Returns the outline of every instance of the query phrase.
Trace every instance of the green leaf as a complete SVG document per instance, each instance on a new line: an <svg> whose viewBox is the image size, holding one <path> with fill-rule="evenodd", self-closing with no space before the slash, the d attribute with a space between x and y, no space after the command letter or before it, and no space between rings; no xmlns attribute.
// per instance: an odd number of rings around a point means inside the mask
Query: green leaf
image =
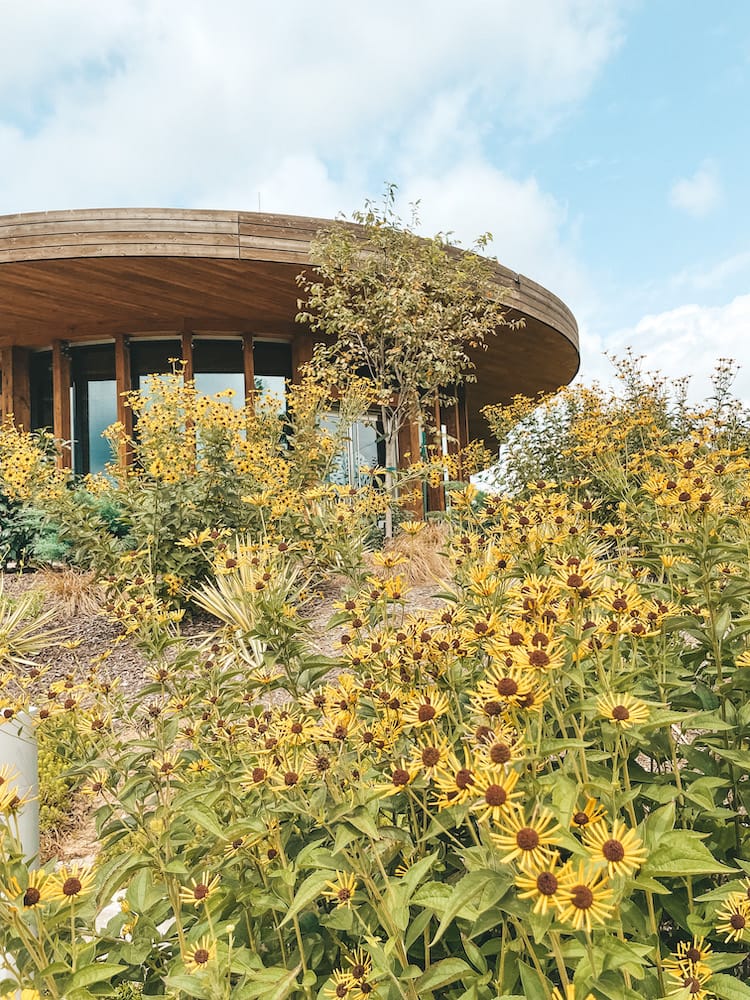
<svg viewBox="0 0 750 1000"><path fill-rule="evenodd" d="M520 960L518 966L524 991L525 1000L547 1000L548 994L547 984L543 981L535 969Z"/></svg>
<svg viewBox="0 0 750 1000"><path fill-rule="evenodd" d="M330 879L330 872L316 872L302 882L284 918L281 922L282 926L288 922L299 912L319 897L325 885Z"/></svg>
<svg viewBox="0 0 750 1000"><path fill-rule="evenodd" d="M431 944L432 947L438 942L456 916L470 903L476 903L487 886L497 881L496 873L488 871L475 871L467 874L455 885L440 924ZM479 912L484 912L498 897L487 903ZM505 891L505 885L501 883L500 892Z"/></svg>
<svg viewBox="0 0 750 1000"><path fill-rule="evenodd" d="M420 977L415 984L419 996L447 985L459 979L468 973L473 973L472 969L464 960L457 958L446 958L430 966Z"/></svg>
<svg viewBox="0 0 750 1000"><path fill-rule="evenodd" d="M91 964L76 971L69 980L67 992L77 989L81 989L96 983L110 980L119 974L126 972L128 967L115 963L102 962Z"/></svg>
<svg viewBox="0 0 750 1000"><path fill-rule="evenodd" d="M224 839L226 836L226 831L219 822L213 809L201 802L194 801L183 806L183 815L191 820L218 839Z"/></svg>
<svg viewBox="0 0 750 1000"><path fill-rule="evenodd" d="M706 988L712 991L722 1000L750 1000L750 987L734 977L724 974L715 974L710 978L706 984Z"/></svg>
<svg viewBox="0 0 750 1000"><path fill-rule="evenodd" d="M658 843L656 849L652 851L642 869L642 876L650 877L686 876L725 873L729 873L735 870L717 861L708 849L696 836L692 831L674 830L664 835Z"/></svg>

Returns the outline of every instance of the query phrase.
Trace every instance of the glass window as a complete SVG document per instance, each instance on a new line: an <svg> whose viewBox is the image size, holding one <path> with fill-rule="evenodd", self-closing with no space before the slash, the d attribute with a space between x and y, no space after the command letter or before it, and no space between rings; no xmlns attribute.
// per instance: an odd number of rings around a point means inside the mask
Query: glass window
<svg viewBox="0 0 750 1000"><path fill-rule="evenodd" d="M73 446L73 469L78 474L94 473L103 471L107 462L112 460L111 446L101 436L104 430L117 419L117 389L115 377L115 365L114 344L71 349L72 397L71 414Z"/></svg>
<svg viewBox="0 0 750 1000"><path fill-rule="evenodd" d="M30 391L31 413L31 430L37 430L44 428L52 429L54 420L53 409L52 351L43 351L32 353L30 360Z"/></svg>
<svg viewBox="0 0 750 1000"><path fill-rule="evenodd" d="M231 402L238 410L244 405L245 391L243 345L241 340L205 339L193 340L193 366L195 387L201 393L212 396L230 388L234 393Z"/></svg>
<svg viewBox="0 0 750 1000"><path fill-rule="evenodd" d="M342 448L334 460L328 479L334 483L359 487L368 484L373 480L369 470L381 465L380 449L382 443L379 439L376 414L371 414L349 426ZM329 413L323 420L323 426L332 434L338 433L340 420L338 413Z"/></svg>

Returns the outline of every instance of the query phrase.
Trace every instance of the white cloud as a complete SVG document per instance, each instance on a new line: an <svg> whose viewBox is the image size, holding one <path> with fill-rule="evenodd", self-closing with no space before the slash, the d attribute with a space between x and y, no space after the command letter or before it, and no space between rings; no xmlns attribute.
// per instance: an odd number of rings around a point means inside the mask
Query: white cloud
<svg viewBox="0 0 750 1000"><path fill-rule="evenodd" d="M314 5L295 0L273 6L253 0L122 0L110 5L96 0L36 0L30 4L5 5L0 36L0 212L121 204L226 204L230 194L236 207L253 207L265 184L277 210L301 201L307 180L313 179L303 210L311 215L328 210L336 190L353 200L336 204L340 210L357 206L370 185L394 178L389 165L404 153L417 170L430 151L442 150L445 162L481 148L492 129L545 130L583 98L620 39L618 12L625 0L530 0L522 6L510 0L468 0L460 6L443 0L384 1L374 6L331 0Z"/></svg>
<svg viewBox="0 0 750 1000"><path fill-rule="evenodd" d="M587 380L596 377L608 379L612 370L600 351L602 344L609 353L622 356L627 347L631 347L636 355L644 355L644 368L659 371L673 379L690 376L690 397L695 400L707 398L711 388L710 376L720 358L732 358L740 367L735 386L737 395L750 403L750 342L747 337L750 326L750 295L743 295L722 306L712 307L689 304L664 312L643 317L635 326L618 331L603 342L600 338L587 338L582 344L582 377Z"/></svg>
<svg viewBox="0 0 750 1000"><path fill-rule="evenodd" d="M490 232L494 239L489 249L504 265L541 283L563 299L575 313L580 304L590 299L592 293L569 233L570 226L566 209L550 195L542 191L534 178L517 180L480 158L468 158L439 173L420 173L409 177L400 192L404 203L419 199L419 212L423 231L429 235L439 230L452 232L463 245L468 246L482 233Z"/></svg>
<svg viewBox="0 0 750 1000"><path fill-rule="evenodd" d="M672 185L669 195L670 204L696 218L702 218L710 214L720 203L722 199L722 190L716 166L712 161L705 161L691 177L679 179Z"/></svg>

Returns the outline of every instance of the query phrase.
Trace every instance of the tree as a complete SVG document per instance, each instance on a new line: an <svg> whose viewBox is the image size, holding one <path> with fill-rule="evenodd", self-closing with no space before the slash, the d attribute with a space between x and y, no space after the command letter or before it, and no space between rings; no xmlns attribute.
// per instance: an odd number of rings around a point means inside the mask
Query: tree
<svg viewBox="0 0 750 1000"><path fill-rule="evenodd" d="M455 402L458 385L475 380L473 355L500 326L514 327L502 305L505 290L498 284L494 262L475 251L484 250L491 237L487 233L476 241L476 250L466 251L450 245L442 233L426 240L413 231L418 221L413 211L410 225L404 224L395 212L395 186L387 187L382 207L366 201L365 209L319 233L309 248L315 272L298 275L298 284L306 295L297 318L326 339L315 344L310 370L345 383L354 372L369 378L380 408L386 455L386 488L391 492L397 461L398 434L407 421L417 419L421 413L428 427L433 424L435 403Z"/></svg>

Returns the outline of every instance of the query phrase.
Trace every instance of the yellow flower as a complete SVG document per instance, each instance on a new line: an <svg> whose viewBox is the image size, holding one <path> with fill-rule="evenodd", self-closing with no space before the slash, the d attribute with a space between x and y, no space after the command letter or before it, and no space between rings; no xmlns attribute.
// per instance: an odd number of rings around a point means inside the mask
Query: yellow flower
<svg viewBox="0 0 750 1000"><path fill-rule="evenodd" d="M474 772L474 780L471 794L482 797L471 805L473 811L479 812L479 821L491 818L497 821L517 807L515 802L522 794L521 790L514 791L519 778L519 773L514 770L506 771L501 767L478 769Z"/></svg>
<svg viewBox="0 0 750 1000"><path fill-rule="evenodd" d="M538 866L530 866L527 870L521 869L515 880L519 898L524 899L534 899L533 912L537 914L545 915L551 907L560 908L562 883L560 882L559 861L559 854L555 853L544 859L542 864Z"/></svg>
<svg viewBox="0 0 750 1000"><path fill-rule="evenodd" d="M188 946L186 952L183 953L183 959L187 970L191 973L199 972L216 959L216 944L208 936L204 936L195 943Z"/></svg>
<svg viewBox="0 0 750 1000"><path fill-rule="evenodd" d="M432 723L442 716L448 713L450 706L447 696L434 687L429 687L422 692L416 691L409 695L402 705L401 719L405 725L414 726L423 726Z"/></svg>
<svg viewBox="0 0 750 1000"><path fill-rule="evenodd" d="M527 822L523 813L511 812L506 814L501 821L501 833L491 832L490 837L493 843L499 848L502 855L501 860L506 863L516 860L521 869L541 868L549 854L549 848L557 844L556 834L561 830L552 812L546 809L542 809L533 813L531 820Z"/></svg>
<svg viewBox="0 0 750 1000"><path fill-rule="evenodd" d="M601 716L619 728L626 729L642 724L648 720L650 714L649 705L627 693L604 695L597 700L597 708Z"/></svg>
<svg viewBox="0 0 750 1000"><path fill-rule="evenodd" d="M326 882L326 887L322 894L327 899L336 903L337 908L343 906L350 908L352 904L353 897L358 887L358 883L354 873L337 872L335 880Z"/></svg>
<svg viewBox="0 0 750 1000"><path fill-rule="evenodd" d="M571 819L571 828L585 831L590 826L601 822L606 815L606 809L602 806L598 804L596 799L588 797L584 809L575 811Z"/></svg>
<svg viewBox="0 0 750 1000"><path fill-rule="evenodd" d="M732 941L737 942L750 940L750 899L739 893L732 893L724 903L717 913L717 923L716 927L717 933L724 934L727 942Z"/></svg>
<svg viewBox="0 0 750 1000"><path fill-rule="evenodd" d="M189 885L180 890L180 900L184 903L199 906L205 903L211 896L217 887L221 878L217 875L212 877L208 871L204 871L197 879L191 879Z"/></svg>
<svg viewBox="0 0 750 1000"><path fill-rule="evenodd" d="M648 854L640 838L620 820L616 818L610 831L604 822L587 827L584 837L586 847L591 858L597 863L606 865L609 875L622 874L626 876L632 876L647 858Z"/></svg>
<svg viewBox="0 0 750 1000"><path fill-rule="evenodd" d="M50 898L65 903L73 902L90 891L93 887L94 877L91 869L74 865L70 867L63 866L50 877L48 885Z"/></svg>
<svg viewBox="0 0 750 1000"><path fill-rule="evenodd" d="M596 870L582 863L574 870L569 862L559 879L562 883L560 919L564 922L572 925L576 931L583 929L590 931L593 925L605 923L613 912L612 891L607 882L605 872L601 869Z"/></svg>

